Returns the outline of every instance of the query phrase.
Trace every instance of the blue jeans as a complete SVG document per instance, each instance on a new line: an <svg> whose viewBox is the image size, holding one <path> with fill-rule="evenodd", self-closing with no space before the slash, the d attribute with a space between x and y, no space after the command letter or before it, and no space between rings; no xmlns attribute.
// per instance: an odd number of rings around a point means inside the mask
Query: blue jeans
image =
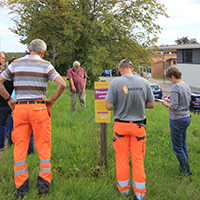
<svg viewBox="0 0 200 200"><path fill-rule="evenodd" d="M11 115L9 115L7 121L7 125L8 139L8 146L11 146L13 144L12 140L11 135L13 128L13 119Z"/></svg>
<svg viewBox="0 0 200 200"><path fill-rule="evenodd" d="M10 107L0 107L0 150L3 150L5 146L5 142L7 129L6 126L7 128L7 119L11 113L12 111Z"/></svg>
<svg viewBox="0 0 200 200"><path fill-rule="evenodd" d="M169 121L170 127L171 139L173 152L174 152L180 164L180 170L181 174L192 174L192 173L189 166L188 160L188 156L186 140L186 131L191 121L191 117L186 117L188 118L184 118L175 120L170 119L170 123Z"/></svg>

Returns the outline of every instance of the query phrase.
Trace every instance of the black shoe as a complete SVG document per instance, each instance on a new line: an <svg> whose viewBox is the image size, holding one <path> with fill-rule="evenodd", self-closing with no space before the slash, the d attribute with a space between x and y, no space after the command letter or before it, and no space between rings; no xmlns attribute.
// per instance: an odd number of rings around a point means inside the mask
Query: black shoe
<svg viewBox="0 0 200 200"><path fill-rule="evenodd" d="M50 183L45 180L39 176L38 177L38 182L39 190L39 194L47 194L49 191L50 187Z"/></svg>
<svg viewBox="0 0 200 200"><path fill-rule="evenodd" d="M39 194L47 194L49 191L49 185L45 184L44 184L40 186L39 190Z"/></svg>
<svg viewBox="0 0 200 200"><path fill-rule="evenodd" d="M22 192L18 189L16 189L14 194L16 197L17 198L23 199L25 195L27 192L25 193Z"/></svg>
<svg viewBox="0 0 200 200"><path fill-rule="evenodd" d="M22 185L17 189L15 191L14 195L18 198L23 199L26 194L27 194L29 186L29 182L28 179L22 184L24 185Z"/></svg>
<svg viewBox="0 0 200 200"><path fill-rule="evenodd" d="M134 200L138 200L139 199L135 196L134 195Z"/></svg>

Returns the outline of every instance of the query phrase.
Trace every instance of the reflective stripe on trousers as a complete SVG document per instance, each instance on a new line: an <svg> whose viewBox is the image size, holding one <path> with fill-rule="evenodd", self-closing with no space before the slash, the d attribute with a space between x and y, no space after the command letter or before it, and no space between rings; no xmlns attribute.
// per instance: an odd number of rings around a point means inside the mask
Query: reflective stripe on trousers
<svg viewBox="0 0 200 200"><path fill-rule="evenodd" d="M28 179L28 174L27 165L25 160L21 160L23 161L14 161L14 176L16 181L17 179L18 184L15 186L18 188L25 182L23 181Z"/></svg>
<svg viewBox="0 0 200 200"><path fill-rule="evenodd" d="M146 189L146 185L145 182L143 183L136 182L132 180L133 186L134 191L137 198L138 200L139 198L139 200L144 198Z"/></svg>
<svg viewBox="0 0 200 200"><path fill-rule="evenodd" d="M122 181L117 180L118 189L119 187L120 189L120 193L122 193L129 194L130 182L130 177L128 180Z"/></svg>
<svg viewBox="0 0 200 200"><path fill-rule="evenodd" d="M45 173L51 172L51 167L49 167L50 165L50 159L45 159L47 160L40 160L40 172Z"/></svg>
<svg viewBox="0 0 200 200"><path fill-rule="evenodd" d="M52 180L50 179L51 175L51 166L50 159L46 159L42 160L41 158L40 163L39 176L41 177L48 182L51 183L51 182L47 180Z"/></svg>
<svg viewBox="0 0 200 200"><path fill-rule="evenodd" d="M16 169L15 171L14 169L14 174L16 175L20 175L25 173L27 171L27 167L26 167L23 169L19 170L19 169L17 171L17 168L21 168L23 165L26 165L26 161L24 160L22 161L16 161L15 160L14 165Z"/></svg>

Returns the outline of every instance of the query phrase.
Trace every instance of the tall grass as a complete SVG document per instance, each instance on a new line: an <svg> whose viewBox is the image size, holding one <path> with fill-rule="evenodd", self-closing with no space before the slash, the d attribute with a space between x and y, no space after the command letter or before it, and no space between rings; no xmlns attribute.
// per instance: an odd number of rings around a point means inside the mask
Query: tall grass
<svg viewBox="0 0 200 200"><path fill-rule="evenodd" d="M131 194L127 197L120 195L117 190L116 183L115 158L112 143L112 128L113 122L107 125L108 149L108 165L107 169L100 166L100 124L95 123L94 100L94 92L90 90L86 90L87 108L85 112L81 111L79 101L77 101L77 110L71 115L70 106L70 102L69 85L66 90L51 108L52 114L52 156L51 160L52 166L52 182L50 192L44 196L38 196L37 178L39 167L39 159L37 153L27 157L26 161L28 165L30 189L24 199L72 200L102 200L133 199L133 192L131 188ZM179 164L175 156L172 151L168 121L168 110L157 102L154 110L146 110L147 118L147 139L145 163L145 167L147 179L147 191L146 200L193 200L200 199L200 183L199 179L200 173L200 140L199 115L192 114L192 121L187 133L187 139L189 159L190 166L193 173L192 178L179 176ZM0 199L15 199L14 194L15 187L14 183L13 166L13 147L5 149L4 153L0 154ZM48 88L48 96L53 94L56 88L56 84L49 83Z"/></svg>

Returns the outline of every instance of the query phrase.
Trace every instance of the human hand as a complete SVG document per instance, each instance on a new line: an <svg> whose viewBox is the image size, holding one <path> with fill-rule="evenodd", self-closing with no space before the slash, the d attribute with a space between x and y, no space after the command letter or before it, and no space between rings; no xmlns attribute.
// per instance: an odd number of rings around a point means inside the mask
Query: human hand
<svg viewBox="0 0 200 200"><path fill-rule="evenodd" d="M50 108L51 108L51 107L55 102L53 99L52 101L50 97L49 99L47 99L45 100L46 104L47 107Z"/></svg>
<svg viewBox="0 0 200 200"><path fill-rule="evenodd" d="M72 87L72 91L75 92L76 92L76 88L74 87Z"/></svg>
<svg viewBox="0 0 200 200"><path fill-rule="evenodd" d="M164 100L163 98L164 102L170 103L171 102L169 98L164 98Z"/></svg>
<svg viewBox="0 0 200 200"><path fill-rule="evenodd" d="M11 97L9 101L8 100L8 104L13 111L15 106L16 101L17 100L15 100Z"/></svg>
<svg viewBox="0 0 200 200"><path fill-rule="evenodd" d="M163 102L162 104L166 107L170 107L169 106L170 101L167 100L170 100L165 98L164 97Z"/></svg>

